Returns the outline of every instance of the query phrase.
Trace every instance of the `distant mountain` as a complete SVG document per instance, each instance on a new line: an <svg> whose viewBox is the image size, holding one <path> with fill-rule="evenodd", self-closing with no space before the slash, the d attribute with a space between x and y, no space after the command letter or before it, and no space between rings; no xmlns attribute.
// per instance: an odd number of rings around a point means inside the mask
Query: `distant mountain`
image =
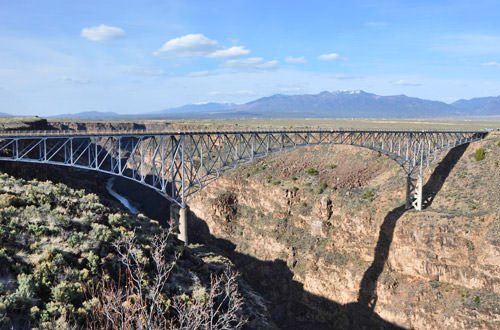
<svg viewBox="0 0 500 330"><path fill-rule="evenodd" d="M417 117L426 116L431 117L460 115L460 110L444 102L424 100L403 95L391 96L381 96L361 91L343 91L325 92L313 95L283 95L279 94L259 99L237 107L237 111L243 111L266 117L284 117L288 116L295 117L406 117Z"/></svg>
<svg viewBox="0 0 500 330"><path fill-rule="evenodd" d="M116 119L120 118L124 116L114 112L109 112L89 111L85 111L87 112L82 112L71 114L61 114L50 117L57 118L64 118L85 119L97 120L102 119Z"/></svg>
<svg viewBox="0 0 500 330"><path fill-rule="evenodd" d="M4 113L0 112L0 116L7 117L13 116L7 113Z"/></svg>
<svg viewBox="0 0 500 330"><path fill-rule="evenodd" d="M427 100L404 95L382 96L358 90L359 91L337 91L331 92L325 91L318 94L286 95L278 94L261 98L244 104L224 103L211 103L191 104L148 113L129 115L122 115L112 112L104 112L92 111L54 116L60 118L95 119L165 119L188 118L246 118L250 117L271 118L284 118L288 117L303 118L400 118L423 117L449 117L500 116L500 96L494 97L477 98L469 100L460 100L450 104L438 101Z"/></svg>
<svg viewBox="0 0 500 330"><path fill-rule="evenodd" d="M495 97L489 97L473 98L468 100L462 99L451 104L460 109L465 110L469 112L473 112L474 114L479 116L496 115L500 115L500 96Z"/></svg>

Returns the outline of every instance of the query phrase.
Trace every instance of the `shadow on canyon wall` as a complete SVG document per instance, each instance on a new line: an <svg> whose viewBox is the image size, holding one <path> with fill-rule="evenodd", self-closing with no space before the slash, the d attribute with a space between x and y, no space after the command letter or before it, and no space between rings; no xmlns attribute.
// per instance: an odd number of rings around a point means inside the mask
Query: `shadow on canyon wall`
<svg viewBox="0 0 500 330"><path fill-rule="evenodd" d="M358 304L372 310L375 308L377 300L377 294L376 290L378 279L382 272L387 261L394 232L397 222L406 211L407 211L404 204L389 212L385 217L379 231L379 236L374 254L374 259L371 265L364 274L360 286L358 298ZM426 183L423 188L423 208L428 208L431 204L436 195L442 187L446 179L467 149L468 143L451 149L435 169Z"/></svg>
<svg viewBox="0 0 500 330"><path fill-rule="evenodd" d="M206 244L217 250L217 252L229 258L240 272L247 283L256 291L267 300L270 313L274 322L283 329L403 329L384 320L370 309L360 304L353 304L343 305L320 296L305 291L301 283L293 279L293 273L284 260L276 259L272 261L263 261L249 255L235 251L236 245L230 241L212 236L205 221L196 217L196 215L190 212L189 232L192 243L199 243Z"/></svg>

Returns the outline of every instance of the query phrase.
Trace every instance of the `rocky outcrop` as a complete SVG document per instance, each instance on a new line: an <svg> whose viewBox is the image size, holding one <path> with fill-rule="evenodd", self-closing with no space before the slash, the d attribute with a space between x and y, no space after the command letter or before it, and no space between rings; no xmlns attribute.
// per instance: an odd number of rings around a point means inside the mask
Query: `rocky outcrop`
<svg viewBox="0 0 500 330"><path fill-rule="evenodd" d="M89 130L89 131L106 130L163 130L169 127L170 123L166 121L141 121L137 122L125 121L122 122L118 121L113 121L109 122L103 121L88 121L84 122L70 121L54 121L49 123L54 129L75 131L78 130Z"/></svg>
<svg viewBox="0 0 500 330"><path fill-rule="evenodd" d="M51 130L54 128L48 123L47 119L36 117L9 117L0 119L0 130L5 130L9 131L16 130Z"/></svg>

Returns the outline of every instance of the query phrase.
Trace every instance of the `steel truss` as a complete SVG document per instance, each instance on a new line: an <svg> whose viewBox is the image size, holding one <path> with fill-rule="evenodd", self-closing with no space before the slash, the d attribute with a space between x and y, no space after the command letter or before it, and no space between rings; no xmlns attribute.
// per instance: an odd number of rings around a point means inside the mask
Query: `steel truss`
<svg viewBox="0 0 500 330"><path fill-rule="evenodd" d="M139 182L156 190L181 207L185 207L188 197L228 170L255 159L264 157L272 153L280 152L299 147L330 144L340 144L357 146L377 151L396 161L404 170L407 176L407 208L413 207L420 211L422 207L422 182L423 170L442 153L456 146L480 140L487 135L489 131L427 131L319 130L241 131L128 132L117 131L96 133L82 132L48 132L42 133L22 132L16 133L0 132L0 160L29 162L68 166L99 171L127 178Z"/></svg>

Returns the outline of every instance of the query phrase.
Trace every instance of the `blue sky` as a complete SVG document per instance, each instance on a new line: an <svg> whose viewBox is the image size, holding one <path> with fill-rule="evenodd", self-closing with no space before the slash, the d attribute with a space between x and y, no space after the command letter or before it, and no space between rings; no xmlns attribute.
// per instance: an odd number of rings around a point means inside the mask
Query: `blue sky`
<svg viewBox="0 0 500 330"><path fill-rule="evenodd" d="M213 101L241 103L277 93L288 94L318 93L325 90L363 90L382 95L401 94L450 102L458 99L500 94L500 1L285 1L234 0L230 1L47 1L0 0L0 112L40 116L85 111L112 111L120 113L144 113L187 104Z"/></svg>

